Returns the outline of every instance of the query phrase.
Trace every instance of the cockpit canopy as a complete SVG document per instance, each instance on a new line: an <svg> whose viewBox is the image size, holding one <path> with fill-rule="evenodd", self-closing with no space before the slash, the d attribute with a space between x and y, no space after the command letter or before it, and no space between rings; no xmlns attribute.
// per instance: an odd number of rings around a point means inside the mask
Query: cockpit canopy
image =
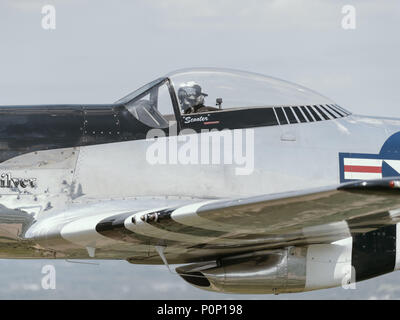
<svg viewBox="0 0 400 320"><path fill-rule="evenodd" d="M269 109L271 116L275 117L276 121L270 120L267 125L306 122L334 119L350 114L349 112L339 107L330 99L302 86L275 78L253 73L227 69L207 68L177 70L140 88L117 102L124 105L137 119L152 127L167 127L169 121L182 117L186 115L224 113L231 111L254 109Z"/></svg>
<svg viewBox="0 0 400 320"><path fill-rule="evenodd" d="M173 72L166 75L171 81L176 91L183 85L193 82L201 86L201 91L209 96L205 97L205 105L212 106L217 106L217 99L221 97L222 101L221 109L234 108L267 107L287 105L298 105L329 104L334 102L327 98L313 91L298 85L274 78L258 74L240 71L225 69L187 69Z"/></svg>

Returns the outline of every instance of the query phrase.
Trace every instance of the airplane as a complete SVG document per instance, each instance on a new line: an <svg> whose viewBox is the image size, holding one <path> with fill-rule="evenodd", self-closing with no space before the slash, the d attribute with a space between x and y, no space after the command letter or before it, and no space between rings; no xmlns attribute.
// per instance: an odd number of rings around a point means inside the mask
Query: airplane
<svg viewBox="0 0 400 320"><path fill-rule="evenodd" d="M174 71L149 83L114 103L98 105L79 104L73 105L0 106L0 258L11 259L125 260L132 264L177 265L174 272L190 284L204 290L227 293L293 293L340 286L349 287L358 282L400 269L400 177L400 119L356 115L324 96L302 86L264 75L236 70L213 68L194 68Z"/></svg>

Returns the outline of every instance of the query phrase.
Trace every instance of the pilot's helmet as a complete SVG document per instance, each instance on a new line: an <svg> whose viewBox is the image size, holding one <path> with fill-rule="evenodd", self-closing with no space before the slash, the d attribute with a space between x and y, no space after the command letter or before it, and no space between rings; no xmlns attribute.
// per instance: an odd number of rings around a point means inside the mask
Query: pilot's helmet
<svg viewBox="0 0 400 320"><path fill-rule="evenodd" d="M201 86L194 82L188 82L180 85L180 87L178 90L178 98L182 108L183 112L186 112L189 108L198 106L204 104L204 97L208 96L207 94L202 92Z"/></svg>

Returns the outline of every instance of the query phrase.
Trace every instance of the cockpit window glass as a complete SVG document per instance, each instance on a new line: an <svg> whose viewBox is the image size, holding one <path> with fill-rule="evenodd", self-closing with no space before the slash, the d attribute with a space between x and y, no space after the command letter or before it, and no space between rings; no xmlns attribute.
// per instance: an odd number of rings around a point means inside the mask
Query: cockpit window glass
<svg viewBox="0 0 400 320"><path fill-rule="evenodd" d="M170 121L175 121L175 116L172 103L170 94L168 86L165 84L158 88L157 97L155 105L155 108L162 114L164 118Z"/></svg>
<svg viewBox="0 0 400 320"><path fill-rule="evenodd" d="M331 100L313 91L298 85L274 78L256 74L232 70L218 69L204 69L200 68L177 71L167 75L174 87L182 114L206 112L215 112L239 108L260 108L290 105L320 104L333 103Z"/></svg>
<svg viewBox="0 0 400 320"><path fill-rule="evenodd" d="M167 79L166 77L162 77L155 80L141 87L115 102L117 104L128 104L136 100L141 96L147 93L150 89L163 83L168 80Z"/></svg>
<svg viewBox="0 0 400 320"><path fill-rule="evenodd" d="M127 102L124 105L129 112L137 119L148 126L156 128L165 128L176 123L172 102L167 82L166 82L156 85Z"/></svg>
<svg viewBox="0 0 400 320"><path fill-rule="evenodd" d="M188 125L200 129L204 127L221 129L242 126L277 125L279 119L279 124L302 123L334 119L351 114L327 98L313 91L298 85L274 78L257 74L239 71L223 69L213 69L197 68L177 71L151 82L116 102L121 107L125 107L135 118L149 126L159 128L167 128L172 123L182 128ZM191 115L199 113L198 118ZM176 119L180 112L182 116Z"/></svg>

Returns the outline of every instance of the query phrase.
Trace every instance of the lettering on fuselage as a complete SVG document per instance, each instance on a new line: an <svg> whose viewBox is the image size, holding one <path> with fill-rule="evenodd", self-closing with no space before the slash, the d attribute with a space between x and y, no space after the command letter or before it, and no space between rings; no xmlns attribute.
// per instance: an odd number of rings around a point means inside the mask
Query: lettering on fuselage
<svg viewBox="0 0 400 320"><path fill-rule="evenodd" d="M196 117L189 116L185 117L184 118L184 123L187 124L193 123L196 122L204 122L209 120L210 119L206 116L200 116Z"/></svg>
<svg viewBox="0 0 400 320"><path fill-rule="evenodd" d="M3 173L1 174L0 175L0 188L19 188L17 187L25 188L29 187L34 188L36 187L36 178L16 178L12 177L10 173Z"/></svg>

